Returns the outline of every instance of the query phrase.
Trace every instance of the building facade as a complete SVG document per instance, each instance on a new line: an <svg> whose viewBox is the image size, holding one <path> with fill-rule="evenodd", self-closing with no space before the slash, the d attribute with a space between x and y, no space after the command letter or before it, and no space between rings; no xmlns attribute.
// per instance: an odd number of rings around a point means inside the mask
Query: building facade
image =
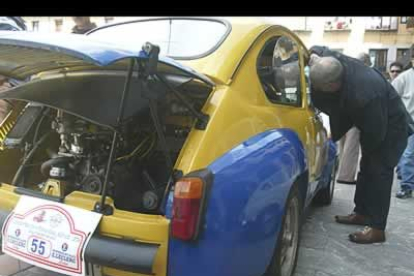
<svg viewBox="0 0 414 276"><path fill-rule="evenodd" d="M372 65L384 73L392 62L398 60L406 64L412 59L414 54L412 48L414 44L414 22L414 17L297 17L295 18L271 18L276 22L282 24L295 31L308 47L318 44L327 46L331 48L351 56L355 57L362 51L370 54Z"/></svg>
<svg viewBox="0 0 414 276"><path fill-rule="evenodd" d="M315 45L325 45L331 48L351 56L356 56L361 52L369 53L374 66L383 72L385 72L391 63L396 60L402 60L404 63L411 59L412 52L411 48L414 44L414 17L269 17L268 19L274 23L283 25L295 31L308 47ZM72 17L22 17L26 22L29 31L50 32L62 32L69 33L74 25ZM142 18L144 17L121 17L108 16L104 17L91 17L91 21L98 26L119 22Z"/></svg>

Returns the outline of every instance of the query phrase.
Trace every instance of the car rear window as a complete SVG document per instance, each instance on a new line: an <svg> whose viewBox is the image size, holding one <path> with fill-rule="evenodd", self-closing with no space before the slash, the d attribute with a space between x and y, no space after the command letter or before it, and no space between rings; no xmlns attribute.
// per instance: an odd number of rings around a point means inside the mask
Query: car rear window
<svg viewBox="0 0 414 276"><path fill-rule="evenodd" d="M88 34L98 40L126 46L137 45L138 50L146 41L160 46L161 50L161 55L168 56L175 59L194 59L203 57L209 55L217 49L225 39L229 33L231 28L228 23L216 20L188 19L159 19L155 20L128 22L107 26L97 29Z"/></svg>

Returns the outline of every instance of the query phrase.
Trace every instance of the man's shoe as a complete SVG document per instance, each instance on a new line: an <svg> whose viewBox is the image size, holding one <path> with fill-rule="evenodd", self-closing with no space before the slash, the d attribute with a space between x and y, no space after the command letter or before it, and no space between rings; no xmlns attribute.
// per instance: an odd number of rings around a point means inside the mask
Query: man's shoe
<svg viewBox="0 0 414 276"><path fill-rule="evenodd" d="M348 181L337 179L336 182L341 184L354 185L358 182L354 181Z"/></svg>
<svg viewBox="0 0 414 276"><path fill-rule="evenodd" d="M350 214L345 216L341 216L337 215L336 214L335 219L337 223L355 225L359 225L363 226L367 225L367 220L368 218L366 216L355 213Z"/></svg>
<svg viewBox="0 0 414 276"><path fill-rule="evenodd" d="M368 244L385 242L385 232L382 230L377 229L369 227L365 227L363 231L350 234L349 237L350 241L360 244Z"/></svg>
<svg viewBox="0 0 414 276"><path fill-rule="evenodd" d="M399 190L396 194L396 197L401 199L405 199L413 197L412 196L412 190L410 189L403 189Z"/></svg>

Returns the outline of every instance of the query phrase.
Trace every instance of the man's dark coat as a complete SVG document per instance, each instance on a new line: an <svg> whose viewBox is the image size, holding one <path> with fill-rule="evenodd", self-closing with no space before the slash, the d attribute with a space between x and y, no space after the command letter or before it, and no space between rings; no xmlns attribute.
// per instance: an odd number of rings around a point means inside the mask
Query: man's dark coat
<svg viewBox="0 0 414 276"><path fill-rule="evenodd" d="M342 82L342 87L340 93L318 92L311 89L312 100L314 105L323 112L329 115L332 138L335 141L339 140L351 127L356 126L360 131L360 141L362 152L368 154L381 152L380 156L388 161L390 165L397 163L401 153L399 149L406 143L408 134L413 134L409 125L411 119L401 99L390 83L384 78L380 72L375 69L365 66L361 61L330 50L325 47L315 46L310 49L311 53L314 53L321 57L332 56L338 59L344 67L344 74Z"/></svg>

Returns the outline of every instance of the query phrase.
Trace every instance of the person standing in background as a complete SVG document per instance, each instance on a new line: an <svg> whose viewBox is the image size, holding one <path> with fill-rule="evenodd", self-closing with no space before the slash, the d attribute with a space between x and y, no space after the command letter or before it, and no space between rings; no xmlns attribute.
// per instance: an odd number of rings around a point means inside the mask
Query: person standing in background
<svg viewBox="0 0 414 276"><path fill-rule="evenodd" d="M27 28L24 21L21 17L0 17L0 30L3 31L25 31L28 29Z"/></svg>
<svg viewBox="0 0 414 276"><path fill-rule="evenodd" d="M389 71L390 81L392 81L396 78L397 78L399 74L403 72L403 64L397 61L390 63Z"/></svg>
<svg viewBox="0 0 414 276"><path fill-rule="evenodd" d="M360 146L359 139L360 135L360 131L356 127L352 127L341 139L339 143L340 159L338 172L337 183L356 185L356 175L357 169L359 162ZM360 53L357 58L363 62L366 66L370 67L372 64L370 60L370 56L366 53Z"/></svg>
<svg viewBox="0 0 414 276"><path fill-rule="evenodd" d="M401 199L412 198L412 192L414 189L414 135L408 136L408 141L407 146L399 162L398 167L397 173L399 177L400 181L400 190L396 193L396 197ZM412 68L402 73L391 82L397 92L400 96L410 116L414 119L414 68Z"/></svg>

